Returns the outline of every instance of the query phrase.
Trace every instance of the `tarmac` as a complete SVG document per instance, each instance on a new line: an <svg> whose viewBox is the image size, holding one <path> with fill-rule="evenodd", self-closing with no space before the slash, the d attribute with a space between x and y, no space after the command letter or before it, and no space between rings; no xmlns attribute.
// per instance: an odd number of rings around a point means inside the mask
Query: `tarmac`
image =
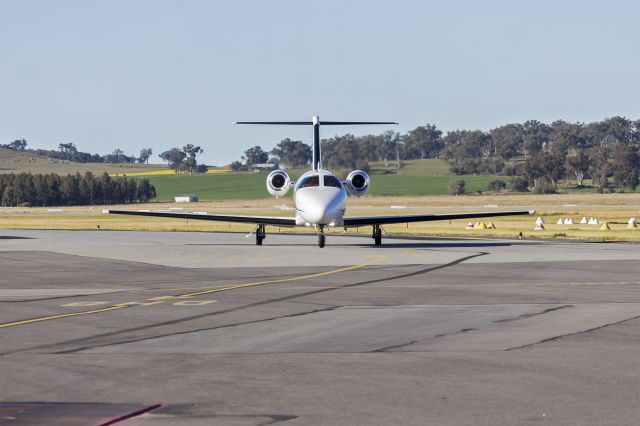
<svg viewBox="0 0 640 426"><path fill-rule="evenodd" d="M382 247L373 247L371 238L329 234L326 248L318 249L314 235L268 234L263 247L241 234L217 233L1 230L0 237L0 425L90 425L118 423L136 425L522 425L637 425L640 412L640 246L632 244L470 239L384 238Z"/></svg>

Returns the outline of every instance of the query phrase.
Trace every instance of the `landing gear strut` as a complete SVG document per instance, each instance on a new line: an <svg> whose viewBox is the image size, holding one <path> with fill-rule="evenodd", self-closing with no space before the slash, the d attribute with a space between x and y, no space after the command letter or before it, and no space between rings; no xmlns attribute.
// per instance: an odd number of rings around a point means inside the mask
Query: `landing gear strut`
<svg viewBox="0 0 640 426"><path fill-rule="evenodd" d="M318 244L319 248L324 248L325 244L325 235L323 231L323 226L321 225L319 230L318 237Z"/></svg>
<svg viewBox="0 0 640 426"><path fill-rule="evenodd" d="M262 242L266 237L265 225L258 225L258 226L255 233L256 235L256 245L262 245Z"/></svg>
<svg viewBox="0 0 640 426"><path fill-rule="evenodd" d="M382 237L382 233L380 225L373 225L373 228L372 237L374 240L374 244L375 246L379 246L381 245Z"/></svg>

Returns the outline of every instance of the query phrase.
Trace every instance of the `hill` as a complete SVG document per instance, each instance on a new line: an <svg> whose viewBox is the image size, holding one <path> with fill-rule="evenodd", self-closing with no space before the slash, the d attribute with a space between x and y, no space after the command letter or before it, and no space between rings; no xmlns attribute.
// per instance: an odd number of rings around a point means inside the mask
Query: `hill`
<svg viewBox="0 0 640 426"><path fill-rule="evenodd" d="M39 173L56 173L61 175L72 174L78 172L82 174L89 171L95 174L101 174L106 172L111 175L120 174L150 172L161 170L167 170L167 166L163 165L154 165L123 163L79 163L63 160L58 160L28 152L18 151L4 148L0 148L0 173L14 173L29 172L34 174Z"/></svg>

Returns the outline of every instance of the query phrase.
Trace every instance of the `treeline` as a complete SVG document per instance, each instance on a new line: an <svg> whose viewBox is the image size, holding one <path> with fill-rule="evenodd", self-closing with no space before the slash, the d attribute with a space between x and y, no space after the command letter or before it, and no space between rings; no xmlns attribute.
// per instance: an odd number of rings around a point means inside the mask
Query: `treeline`
<svg viewBox="0 0 640 426"><path fill-rule="evenodd" d="M572 123L560 120L547 124L532 119L523 123L510 123L487 131L475 130L457 130L445 132L430 124L418 127L404 134L391 131L378 135L353 136L349 134L322 140L323 162L328 168L367 169L369 162L394 162L399 170L404 160L439 158L447 160L451 174L462 175L493 174L520 178L514 186L514 190L533 190L539 192L555 192L561 180L572 179L582 186L585 179L590 179L599 192L611 191L614 185L622 190L637 188L640 169L640 120L633 121L623 117L614 117L591 123ZM304 142L285 139L268 153L257 146L246 151L243 158L246 164L270 162L290 167L302 167L311 163L311 150ZM235 162L236 169L244 165L240 162Z"/></svg>
<svg viewBox="0 0 640 426"><path fill-rule="evenodd" d="M0 196L3 207L19 206L23 207L40 206L63 206L109 204L119 204L139 202L147 202L156 197L156 189L147 178L137 179L128 179L124 177L113 178L106 173L96 176L88 172L83 175L78 174L62 176L55 174L33 174L29 173L11 174L0 174Z"/></svg>
<svg viewBox="0 0 640 426"><path fill-rule="evenodd" d="M143 148L138 156L130 156L125 154L124 151L118 148L111 153L106 155L94 154L80 151L74 143L59 143L58 150L34 149L27 149L28 142L24 139L17 139L7 144L0 144L0 148L4 148L19 151L27 152L42 156L48 157L53 159L84 163L146 163L154 151L150 148Z"/></svg>

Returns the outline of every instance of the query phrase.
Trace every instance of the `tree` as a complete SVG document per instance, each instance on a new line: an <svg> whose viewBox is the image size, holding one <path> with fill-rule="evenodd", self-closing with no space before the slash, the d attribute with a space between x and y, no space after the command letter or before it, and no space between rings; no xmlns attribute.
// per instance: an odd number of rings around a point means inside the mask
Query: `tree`
<svg viewBox="0 0 640 426"><path fill-rule="evenodd" d="M536 120L529 120L523 124L524 135L523 138L523 151L526 157L532 156L541 153L545 146L548 145L551 128L547 125Z"/></svg>
<svg viewBox="0 0 640 426"><path fill-rule="evenodd" d="M141 202L148 202L156 197L156 191L154 186L150 184L149 179L145 178L138 180L136 191L136 201Z"/></svg>
<svg viewBox="0 0 640 426"><path fill-rule="evenodd" d="M78 152L77 148L74 143L60 143L58 147L59 147L60 152L62 153L63 159L72 161L76 153Z"/></svg>
<svg viewBox="0 0 640 426"><path fill-rule="evenodd" d="M254 146L254 147L247 149L242 157L242 158L246 163L248 167L254 164L263 164L268 162L269 158L269 154L263 150L260 146Z"/></svg>
<svg viewBox="0 0 640 426"><path fill-rule="evenodd" d="M171 148L171 149L160 154L159 157L167 162L169 166L169 168L177 172L185 168L183 162L187 155L183 151L178 148Z"/></svg>
<svg viewBox="0 0 640 426"><path fill-rule="evenodd" d="M434 158L438 156L440 151L443 147L442 135L442 131L437 129L435 125L426 124L425 126L420 126L408 132L408 134L404 136L404 143L408 154L413 158Z"/></svg>
<svg viewBox="0 0 640 426"><path fill-rule="evenodd" d="M538 192L544 193L557 191L558 185L560 180L564 175L564 161L562 157L557 156L550 154L542 154L531 158L526 162L524 171L525 177L529 182L534 182L534 186ZM549 190L546 189L549 185Z"/></svg>
<svg viewBox="0 0 640 426"><path fill-rule="evenodd" d="M365 152L361 147L358 138L350 134L342 136L337 136L333 138L322 141L323 159L324 166L335 168L356 169L360 167L368 167L368 159Z"/></svg>
<svg viewBox="0 0 640 426"><path fill-rule="evenodd" d="M5 185L3 193L2 202L3 207L9 207L13 205L15 197L13 185L9 183L9 184Z"/></svg>
<svg viewBox="0 0 640 426"><path fill-rule="evenodd" d="M464 180L456 179L452 180L448 183L448 189L450 194L453 195L461 195L465 193L465 187L466 185Z"/></svg>
<svg viewBox="0 0 640 426"><path fill-rule="evenodd" d="M568 172L572 173L575 177L577 181L578 187L582 187L584 178L588 172L590 164L590 160L588 155L582 150L573 155L566 158L566 168Z"/></svg>
<svg viewBox="0 0 640 426"><path fill-rule="evenodd" d="M400 152L399 148L401 144L401 138L399 133L391 130L390 130L383 133L376 146L375 151L378 161L382 161L386 162L389 160L395 160L396 164L396 169L399 169L400 156Z"/></svg>
<svg viewBox="0 0 640 426"><path fill-rule="evenodd" d="M490 134L497 153L507 160L519 155L523 147L524 141L524 129L522 125L518 124L508 124L491 130Z"/></svg>
<svg viewBox="0 0 640 426"><path fill-rule="evenodd" d="M140 152L138 160L139 163L144 163L148 164L150 156L154 153L153 152L152 148L142 148Z"/></svg>
<svg viewBox="0 0 640 426"><path fill-rule="evenodd" d="M119 163L128 162L128 157L124 153L123 149L116 148L112 153L105 156L105 161L109 162L110 163Z"/></svg>
<svg viewBox="0 0 640 426"><path fill-rule="evenodd" d="M568 152L576 149L577 148L584 148L587 144L584 134L584 125L579 123L569 123L563 120L559 120L551 124L552 131L549 142L551 152L556 155L563 156L567 155Z"/></svg>
<svg viewBox="0 0 640 426"><path fill-rule="evenodd" d="M41 174L37 174L34 178L35 197L39 205L43 207L47 205L49 201L48 185L45 176Z"/></svg>
<svg viewBox="0 0 640 426"><path fill-rule="evenodd" d="M594 185L599 193L606 193L611 191L610 183L608 179L612 174L612 166L609 160L610 152L610 148L606 145L602 145L588 151L590 166L589 172L591 176Z"/></svg>
<svg viewBox="0 0 640 426"><path fill-rule="evenodd" d="M627 144L618 144L615 149L613 162L614 174L614 181L623 193L626 187L629 187L634 192L639 183L640 163L640 157L638 153L637 147Z"/></svg>
<svg viewBox="0 0 640 426"><path fill-rule="evenodd" d="M186 168L189 172L189 174L193 174L193 170L197 170L197 163L196 159L197 155L204 152L200 146L195 146L191 144L188 144L183 147L182 151L185 153L186 159L184 162Z"/></svg>
<svg viewBox="0 0 640 426"><path fill-rule="evenodd" d="M529 183L525 178L518 176L511 178L510 184L511 188L514 192L528 192L529 190Z"/></svg>
<svg viewBox="0 0 640 426"><path fill-rule="evenodd" d="M311 163L312 152L310 146L309 146L301 141L296 141L286 138L279 143L271 150L270 154L279 159L280 163L293 168L306 166Z"/></svg>
<svg viewBox="0 0 640 426"><path fill-rule="evenodd" d="M95 201L95 192L96 180L94 175L88 170L83 176L80 181L80 197L83 204L93 205Z"/></svg>
<svg viewBox="0 0 640 426"><path fill-rule="evenodd" d="M8 148L13 150L20 151L24 151L27 145L27 141L24 139L17 139L7 145Z"/></svg>
<svg viewBox="0 0 640 426"><path fill-rule="evenodd" d="M502 180L493 180L488 183L488 185L487 189L492 192L499 192L503 191L506 187L506 183Z"/></svg>
<svg viewBox="0 0 640 426"><path fill-rule="evenodd" d="M229 168L233 171L237 171L246 169L246 165L245 167L241 162L237 161L233 161L233 162L229 164Z"/></svg>

